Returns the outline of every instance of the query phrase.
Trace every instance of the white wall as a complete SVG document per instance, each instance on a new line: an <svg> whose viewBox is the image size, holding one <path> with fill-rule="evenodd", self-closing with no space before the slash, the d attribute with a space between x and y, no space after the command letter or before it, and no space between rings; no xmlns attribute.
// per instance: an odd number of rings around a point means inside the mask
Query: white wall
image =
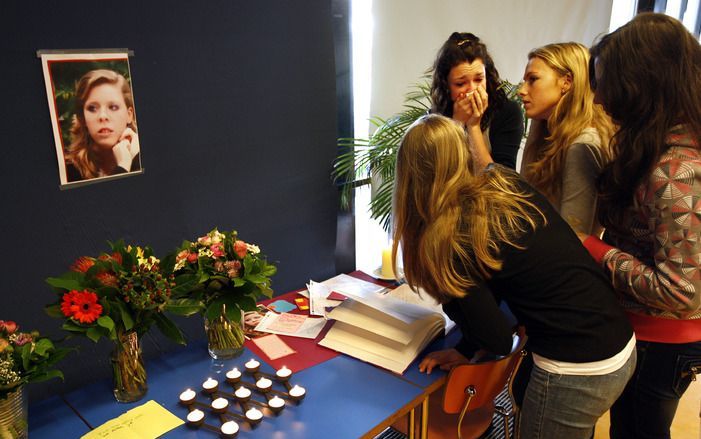
<svg viewBox="0 0 701 439"><path fill-rule="evenodd" d="M372 83L370 115L388 117L402 110L403 99L411 84L416 83L425 71L430 67L439 48L453 31L472 32L485 42L502 77L514 83L520 82L527 59L527 54L531 49L551 42L578 41L590 47L598 35L607 33L611 14L612 0L425 0L374 0L372 9L374 25L372 64Z"/></svg>

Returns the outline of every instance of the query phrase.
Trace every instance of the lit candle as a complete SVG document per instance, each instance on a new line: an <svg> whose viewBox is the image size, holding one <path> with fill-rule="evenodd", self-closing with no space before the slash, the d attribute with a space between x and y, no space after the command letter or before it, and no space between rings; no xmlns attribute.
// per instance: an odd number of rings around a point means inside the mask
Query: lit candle
<svg viewBox="0 0 701 439"><path fill-rule="evenodd" d="M214 412L217 413L221 413L225 411L229 404L228 400L224 398L220 397L211 402L211 406Z"/></svg>
<svg viewBox="0 0 701 439"><path fill-rule="evenodd" d="M227 381L231 383L236 383L240 380L242 373L235 367L226 373L226 377Z"/></svg>
<svg viewBox="0 0 701 439"><path fill-rule="evenodd" d="M200 410L196 409L188 413L187 418L187 422L191 424L197 425L202 423L204 420L204 412Z"/></svg>
<svg viewBox="0 0 701 439"><path fill-rule="evenodd" d="M256 408L250 408L245 414L246 417L248 421L252 424L256 424L262 420L263 414L261 411Z"/></svg>
<svg viewBox="0 0 701 439"><path fill-rule="evenodd" d="M381 276L384 278L393 278L395 277L392 266L392 248L386 248L382 250L382 257Z"/></svg>
<svg viewBox="0 0 701 439"><path fill-rule="evenodd" d="M216 391L218 387L218 381L211 378L208 378L202 385L203 389L208 393L212 393Z"/></svg>
<svg viewBox="0 0 701 439"><path fill-rule="evenodd" d="M271 410L275 413L279 412L283 409L285 405L285 401L281 398L276 395L268 401L268 405Z"/></svg>
<svg viewBox="0 0 701 439"><path fill-rule="evenodd" d="M185 405L189 405L193 403L195 399L196 395L196 393L192 390L188 388L188 389L181 393L179 398L181 403Z"/></svg>
<svg viewBox="0 0 701 439"><path fill-rule="evenodd" d="M266 392L269 391L272 385L272 381L269 379L265 377L261 377L256 383L257 388L262 392Z"/></svg>
<svg viewBox="0 0 701 439"><path fill-rule="evenodd" d="M276 371L276 377L281 381L286 381L291 376L292 372L290 369L285 366L283 366L283 367Z"/></svg>
<svg viewBox="0 0 701 439"><path fill-rule="evenodd" d="M237 434L239 430L239 425L234 421L228 421L224 423L223 423L220 428L222 436L231 438L236 437Z"/></svg>
<svg viewBox="0 0 701 439"><path fill-rule="evenodd" d="M240 400L246 401L246 400L250 399L251 395L251 391L247 388L242 386L235 391L235 396Z"/></svg>
<svg viewBox="0 0 701 439"><path fill-rule="evenodd" d="M245 363L245 365L246 371L250 373L254 373L258 371L260 364L257 360L253 359L252 359Z"/></svg>
<svg viewBox="0 0 701 439"><path fill-rule="evenodd" d="M305 388L302 387L298 385L296 385L291 389L289 391L289 395L295 400L300 400L304 398L306 392Z"/></svg>

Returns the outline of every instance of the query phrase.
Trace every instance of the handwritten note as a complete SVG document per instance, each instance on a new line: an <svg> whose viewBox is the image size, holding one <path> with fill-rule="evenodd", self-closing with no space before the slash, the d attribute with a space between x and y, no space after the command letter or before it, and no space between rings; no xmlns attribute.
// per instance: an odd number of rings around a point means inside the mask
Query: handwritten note
<svg viewBox="0 0 701 439"><path fill-rule="evenodd" d="M301 326L308 317L304 315L291 314L287 313L281 313L275 321L268 326L269 329L280 332L287 333L295 333Z"/></svg>
<svg viewBox="0 0 701 439"><path fill-rule="evenodd" d="M296 351L289 347L281 338L274 334L272 334L257 339L253 339L253 342L272 360L296 353Z"/></svg>
<svg viewBox="0 0 701 439"><path fill-rule="evenodd" d="M82 439L154 439L173 429L185 423L183 421L154 401L151 400L140 406L132 409L114 419L110 420L83 436Z"/></svg>

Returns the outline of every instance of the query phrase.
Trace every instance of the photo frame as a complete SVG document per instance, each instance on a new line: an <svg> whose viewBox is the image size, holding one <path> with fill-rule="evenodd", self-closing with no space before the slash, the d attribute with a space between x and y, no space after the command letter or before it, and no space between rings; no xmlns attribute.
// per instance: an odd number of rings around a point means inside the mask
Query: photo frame
<svg viewBox="0 0 701 439"><path fill-rule="evenodd" d="M102 49L98 50L45 50L36 52L41 60L55 144L60 183L62 189L142 174L141 149L129 60L129 51L125 49Z"/></svg>

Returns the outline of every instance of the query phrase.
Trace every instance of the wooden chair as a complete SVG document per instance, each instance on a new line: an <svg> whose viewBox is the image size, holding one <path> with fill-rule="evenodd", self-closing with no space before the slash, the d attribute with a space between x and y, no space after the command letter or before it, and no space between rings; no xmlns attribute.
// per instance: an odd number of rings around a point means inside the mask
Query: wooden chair
<svg viewBox="0 0 701 439"><path fill-rule="evenodd" d="M491 423L495 411L504 418L505 439L509 439L509 417L513 416L516 421L518 409L511 394L511 379L515 374L525 353L524 348L527 338L522 326L514 336L512 350L509 355L485 362L464 364L455 367L450 371L445 388L443 403L443 411L448 414L460 414L457 423L457 439L471 439L479 437L487 430ZM511 411L504 407L495 407L494 400L509 383L509 394L512 404ZM460 433L464 423L468 430L465 437Z"/></svg>

